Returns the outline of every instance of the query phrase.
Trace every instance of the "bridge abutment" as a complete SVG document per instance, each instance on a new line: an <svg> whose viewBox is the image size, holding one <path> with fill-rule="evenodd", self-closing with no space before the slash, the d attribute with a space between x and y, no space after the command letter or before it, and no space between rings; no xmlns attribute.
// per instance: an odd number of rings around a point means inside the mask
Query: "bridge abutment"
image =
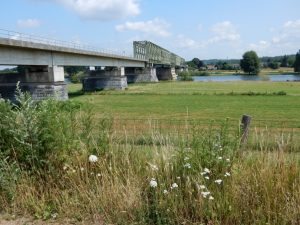
<svg viewBox="0 0 300 225"><path fill-rule="evenodd" d="M123 67L105 67L105 69L103 70L98 70L90 71L88 77L84 78L83 83L83 90L86 91L109 90L111 89L118 90L123 90L128 87L127 86L127 78L125 75L125 68Z"/></svg>
<svg viewBox="0 0 300 225"><path fill-rule="evenodd" d="M0 94L2 98L8 99L15 102L15 96L17 83L19 83L19 87L23 92L27 92L31 95L33 100L42 100L50 98L54 98L58 100L67 100L68 96L66 84L64 82L64 68L56 66L51 67L49 66L26 66L22 72L16 73L4 74L0 74Z"/></svg>
<svg viewBox="0 0 300 225"><path fill-rule="evenodd" d="M175 67L157 67L156 70L157 75L158 79L158 80L165 81L173 80L177 80L177 76L176 72Z"/></svg>
<svg viewBox="0 0 300 225"><path fill-rule="evenodd" d="M130 83L156 82L158 82L158 79L156 73L156 68L151 67L148 67L144 68L125 68L125 74L127 78L127 82Z"/></svg>

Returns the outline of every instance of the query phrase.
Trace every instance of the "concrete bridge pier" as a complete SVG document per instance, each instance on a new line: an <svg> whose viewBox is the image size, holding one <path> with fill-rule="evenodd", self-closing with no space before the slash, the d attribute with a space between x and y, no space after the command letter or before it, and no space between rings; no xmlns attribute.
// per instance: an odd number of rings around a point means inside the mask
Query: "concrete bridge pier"
<svg viewBox="0 0 300 225"><path fill-rule="evenodd" d="M159 80L166 81L173 80L177 80L177 76L176 72L175 67L157 67L156 70L157 75L158 79Z"/></svg>
<svg viewBox="0 0 300 225"><path fill-rule="evenodd" d="M64 68L56 66L26 66L23 71L21 71L18 73L0 74L0 94L2 98L8 99L15 102L15 96L16 86L19 81L19 86L22 91L30 93L34 100L41 100L49 98L54 98L58 100L67 100L68 96L66 84L64 82Z"/></svg>
<svg viewBox="0 0 300 225"><path fill-rule="evenodd" d="M123 90L128 87L127 86L127 78L125 75L125 68L123 67L106 67L103 69L98 69L93 71L89 71L88 77L84 78L83 83L83 90L86 91L108 90L112 89L117 90Z"/></svg>
<svg viewBox="0 0 300 225"><path fill-rule="evenodd" d="M125 70L125 75L127 78L127 82L130 83L156 82L158 82L158 79L156 73L156 68L150 67L142 68L126 67Z"/></svg>

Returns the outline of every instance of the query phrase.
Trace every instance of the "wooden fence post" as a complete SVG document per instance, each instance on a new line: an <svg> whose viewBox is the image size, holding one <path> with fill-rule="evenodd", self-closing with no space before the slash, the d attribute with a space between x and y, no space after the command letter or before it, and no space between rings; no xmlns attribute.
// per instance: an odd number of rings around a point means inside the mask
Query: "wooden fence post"
<svg viewBox="0 0 300 225"><path fill-rule="evenodd" d="M241 124L241 129L242 133L241 142L242 144L246 144L248 139L249 129L251 120L251 116L247 115L243 115L242 117Z"/></svg>

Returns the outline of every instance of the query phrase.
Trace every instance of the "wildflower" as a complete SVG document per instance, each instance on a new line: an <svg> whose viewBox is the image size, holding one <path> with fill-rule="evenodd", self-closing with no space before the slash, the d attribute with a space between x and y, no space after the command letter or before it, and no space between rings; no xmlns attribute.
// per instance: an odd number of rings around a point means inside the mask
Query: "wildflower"
<svg viewBox="0 0 300 225"><path fill-rule="evenodd" d="M214 198L215 197L211 196L210 195L209 200L214 200Z"/></svg>
<svg viewBox="0 0 300 225"><path fill-rule="evenodd" d="M230 162L230 159L228 158L225 160L228 162Z"/></svg>
<svg viewBox="0 0 300 225"><path fill-rule="evenodd" d="M187 163L183 166L186 168L190 169L191 168L191 164L189 163Z"/></svg>
<svg viewBox="0 0 300 225"><path fill-rule="evenodd" d="M218 157L218 160L222 160L223 158L222 157Z"/></svg>
<svg viewBox="0 0 300 225"><path fill-rule="evenodd" d="M165 190L163 192L165 195L169 193L167 192L169 191Z"/></svg>
<svg viewBox="0 0 300 225"><path fill-rule="evenodd" d="M220 179L216 180L215 179L215 183L220 184L222 183L222 180Z"/></svg>
<svg viewBox="0 0 300 225"><path fill-rule="evenodd" d="M76 170L74 169L73 168L72 173L76 173Z"/></svg>
<svg viewBox="0 0 300 225"><path fill-rule="evenodd" d="M210 170L207 168L205 168L204 171L206 173L210 173Z"/></svg>
<svg viewBox="0 0 300 225"><path fill-rule="evenodd" d="M206 186L205 185L201 185L200 184L199 189L206 189Z"/></svg>
<svg viewBox="0 0 300 225"><path fill-rule="evenodd" d="M209 176L205 176L204 178L208 180L210 179Z"/></svg>
<svg viewBox="0 0 300 225"><path fill-rule="evenodd" d="M171 187L171 189L173 189L178 188L178 184L177 183L173 183Z"/></svg>
<svg viewBox="0 0 300 225"><path fill-rule="evenodd" d="M226 172L224 176L227 177L231 176L232 175L228 172Z"/></svg>
<svg viewBox="0 0 300 225"><path fill-rule="evenodd" d="M84 168L82 167L79 169L82 171L84 171Z"/></svg>
<svg viewBox="0 0 300 225"><path fill-rule="evenodd" d="M185 157L184 160L184 161L188 161L189 159L189 157Z"/></svg>
<svg viewBox="0 0 300 225"><path fill-rule="evenodd" d="M178 177L176 178L179 180L182 178Z"/></svg>
<svg viewBox="0 0 300 225"><path fill-rule="evenodd" d="M57 213L52 213L54 214L51 214L52 219L56 219L58 215Z"/></svg>
<svg viewBox="0 0 300 225"><path fill-rule="evenodd" d="M65 166L64 165L63 170L67 170L68 168L69 167Z"/></svg>
<svg viewBox="0 0 300 225"><path fill-rule="evenodd" d="M150 182L150 187L155 188L157 187L157 183L155 179L153 177Z"/></svg>
<svg viewBox="0 0 300 225"><path fill-rule="evenodd" d="M97 177L100 177L102 175L99 173L98 172Z"/></svg>
<svg viewBox="0 0 300 225"><path fill-rule="evenodd" d="M94 155L90 155L89 157L89 161L92 163L94 163L98 161L98 157Z"/></svg>
<svg viewBox="0 0 300 225"><path fill-rule="evenodd" d="M92 175L94 175L94 172L89 173Z"/></svg>
<svg viewBox="0 0 300 225"><path fill-rule="evenodd" d="M156 165L148 163L150 167L153 171L158 171L159 169Z"/></svg>
<svg viewBox="0 0 300 225"><path fill-rule="evenodd" d="M209 194L210 196L210 192L208 191L206 192L201 192L201 194L205 199Z"/></svg>

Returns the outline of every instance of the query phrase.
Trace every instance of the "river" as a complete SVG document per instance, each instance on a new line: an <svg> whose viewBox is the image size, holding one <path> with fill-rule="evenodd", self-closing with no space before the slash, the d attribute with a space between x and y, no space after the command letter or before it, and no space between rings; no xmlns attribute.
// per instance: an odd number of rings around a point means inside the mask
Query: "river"
<svg viewBox="0 0 300 225"><path fill-rule="evenodd" d="M213 81L217 82L234 81L268 81L277 82L296 81L300 81L300 75L266 75L262 76L250 75L223 75L221 76L193 76L195 82L206 82Z"/></svg>

